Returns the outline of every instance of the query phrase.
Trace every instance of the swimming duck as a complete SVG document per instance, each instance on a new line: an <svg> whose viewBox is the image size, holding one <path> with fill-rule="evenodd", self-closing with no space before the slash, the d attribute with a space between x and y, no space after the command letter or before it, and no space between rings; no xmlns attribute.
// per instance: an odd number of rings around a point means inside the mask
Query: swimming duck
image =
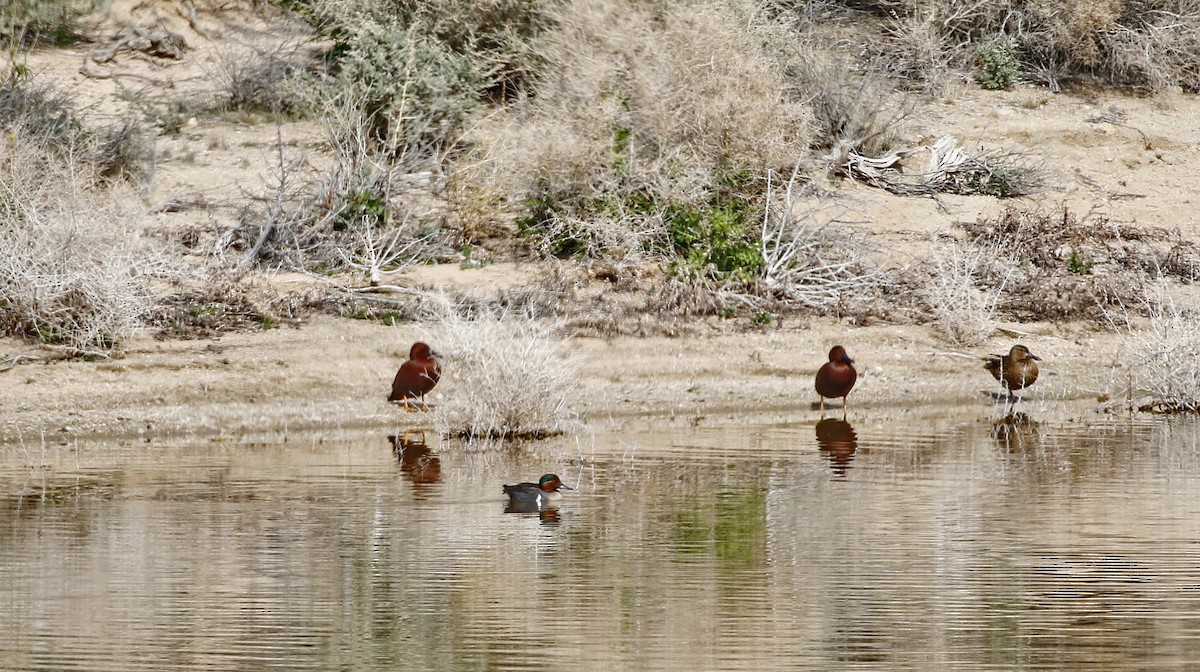
<svg viewBox="0 0 1200 672"><path fill-rule="evenodd" d="M985 368L1000 382L1010 395L1012 391L1022 389L1031 385L1037 380L1039 372L1037 363L1041 358L1032 354L1026 346L1019 344L1013 346L1008 355L991 355L986 358Z"/></svg>
<svg viewBox="0 0 1200 672"><path fill-rule="evenodd" d="M533 502L540 506L556 503L562 499L559 489L571 490L574 489L562 483L558 476L554 474L544 474L537 483L524 482L513 485L504 485L503 489L512 502Z"/></svg>
<svg viewBox="0 0 1200 672"><path fill-rule="evenodd" d="M388 398L389 402L402 401L405 410L411 412L417 410L409 405L409 399L420 398L420 411L429 411L423 396L432 390L440 378L441 368L437 355L425 342L415 342L411 348L408 360L402 364L396 374L392 384L392 390Z"/></svg>
<svg viewBox="0 0 1200 672"><path fill-rule="evenodd" d="M857 372L853 366L853 362L842 345L837 345L830 350L828 356L829 361L820 367L815 378L815 388L821 398L820 403L821 416L824 417L825 398L843 397L843 421L846 417L847 403L846 397L852 389L857 379Z"/></svg>

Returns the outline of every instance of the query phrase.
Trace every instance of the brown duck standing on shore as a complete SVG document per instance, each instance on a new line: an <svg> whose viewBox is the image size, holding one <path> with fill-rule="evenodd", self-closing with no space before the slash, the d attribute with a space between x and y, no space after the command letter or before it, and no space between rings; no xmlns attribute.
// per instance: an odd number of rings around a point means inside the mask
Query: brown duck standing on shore
<svg viewBox="0 0 1200 672"><path fill-rule="evenodd" d="M1041 358L1032 354L1026 346L1018 344L1013 346L1008 355L989 355L986 359L985 367L1003 386L1010 396L1013 391L1025 388L1036 382L1039 372L1037 363Z"/></svg>
<svg viewBox="0 0 1200 672"><path fill-rule="evenodd" d="M825 398L843 397L843 420L845 420L848 405L847 396L852 389L857 379L857 374L853 362L842 345L832 347L828 355L829 361L820 367L815 378L815 388L821 398L820 403L821 417L824 418Z"/></svg>
<svg viewBox="0 0 1200 672"><path fill-rule="evenodd" d="M413 412L417 409L409 405L409 400L420 398L420 411L429 411L423 397L434 388L440 377L441 367L437 359L438 355L431 350L430 346L423 342L417 342L412 345L408 359L398 370L393 381L392 390L388 398L388 402L401 401L406 411Z"/></svg>

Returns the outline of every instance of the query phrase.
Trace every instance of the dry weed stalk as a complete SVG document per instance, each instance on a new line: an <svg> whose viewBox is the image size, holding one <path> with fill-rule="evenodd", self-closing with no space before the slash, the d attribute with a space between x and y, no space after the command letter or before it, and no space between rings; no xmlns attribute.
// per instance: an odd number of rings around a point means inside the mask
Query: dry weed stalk
<svg viewBox="0 0 1200 672"><path fill-rule="evenodd" d="M429 338L443 358L443 374L438 390L441 400L434 419L436 430L443 435L487 442L513 438L537 438L560 433L568 420L568 400L574 380L573 368L552 325L508 312L484 313L466 317L452 306L443 303L436 312L437 325Z"/></svg>
<svg viewBox="0 0 1200 672"><path fill-rule="evenodd" d="M921 289L922 297L933 315L937 330L956 344L969 346L979 344L988 338L994 329L993 317L1015 264L1002 244L998 244L964 247L951 238L944 242L934 241L931 263ZM994 289L986 290L979 286L977 279L987 264L995 262L1006 270L1002 280Z"/></svg>
<svg viewBox="0 0 1200 672"><path fill-rule="evenodd" d="M378 226L368 218L362 217L349 226L354 240L350 252L338 247L337 253L348 266L367 273L371 286L379 286L384 276L395 275L415 265L418 251L429 242L430 236L419 237L407 227L409 219L407 214L399 225L390 229Z"/></svg>

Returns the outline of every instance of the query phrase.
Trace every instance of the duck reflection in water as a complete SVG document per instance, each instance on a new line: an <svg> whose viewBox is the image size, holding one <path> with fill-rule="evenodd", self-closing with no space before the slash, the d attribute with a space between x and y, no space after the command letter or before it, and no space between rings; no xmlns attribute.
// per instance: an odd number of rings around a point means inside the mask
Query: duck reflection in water
<svg viewBox="0 0 1200 672"><path fill-rule="evenodd" d="M407 476L414 486L414 495L418 498L423 498L430 486L440 481L440 460L427 445L424 430L412 432L405 432L399 435L392 435L388 437L400 466L401 472Z"/></svg>
<svg viewBox="0 0 1200 672"><path fill-rule="evenodd" d="M1026 452L1037 444L1039 432L1039 423L1028 415L1021 412L1011 412L1002 418L993 422L991 436L998 441L1001 446L1011 453Z"/></svg>
<svg viewBox="0 0 1200 672"><path fill-rule="evenodd" d="M837 475L844 476L854 458L857 448L857 439L856 434L851 424L844 420L832 419L819 420L815 429L818 448L828 459L831 467Z"/></svg>
<svg viewBox="0 0 1200 672"><path fill-rule="evenodd" d="M557 525L560 521L560 514L558 506L540 507L534 502L510 500L507 503L503 512L507 514L521 514L531 516L535 513L543 525Z"/></svg>

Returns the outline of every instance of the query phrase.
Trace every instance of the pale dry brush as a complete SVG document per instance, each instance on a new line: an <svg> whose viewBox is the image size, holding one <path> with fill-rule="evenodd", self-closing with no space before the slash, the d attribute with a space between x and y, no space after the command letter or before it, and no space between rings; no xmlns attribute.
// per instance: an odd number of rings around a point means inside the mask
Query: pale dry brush
<svg viewBox="0 0 1200 672"><path fill-rule="evenodd" d="M1114 81L1129 82L1153 92L1165 91L1173 87L1180 87L1186 91L1200 91L1200 60L1196 59L1200 51L1200 2L1190 0L1178 3L1148 2L1144 11L1102 33L1101 37L1109 58Z"/></svg>
<svg viewBox="0 0 1200 672"><path fill-rule="evenodd" d="M664 226L656 208L679 207L701 210L730 174L745 169L759 174L768 168L788 165L808 147L810 123L806 106L789 96L790 87L777 60L780 32L755 14L752 2L686 4L669 0L654 7L631 1L572 0L552 9L552 27L541 42L544 60L551 65L538 83L538 94L512 110L509 120L518 132L496 135L494 156L514 178L514 192L530 195L547 204L543 218L551 232L601 220L600 228L640 228L631 236L623 238L598 230L598 240L617 243L617 256L635 253L642 240Z"/></svg>
<svg viewBox="0 0 1200 672"><path fill-rule="evenodd" d="M560 433L569 423L572 388L578 383L572 362L565 352L566 344L557 334L553 324L505 311L476 311L474 315L463 315L451 305L444 305L437 311L429 342L442 357L443 372L437 390L439 400L434 415L434 428L441 435L485 442L516 438L537 438Z"/></svg>
<svg viewBox="0 0 1200 672"><path fill-rule="evenodd" d="M444 156L433 157L402 144L380 145L372 133L372 120L361 92L340 91L323 100L323 126L331 149L329 161L316 166L305 157L285 154L282 136L277 139L271 174L265 180L268 193L254 200L260 207L248 209L246 219L260 219L262 224L250 225L242 236L252 243L241 264L243 269L253 263L268 263L294 269L351 268L362 271L377 285L386 274L399 272L434 248L432 236L417 233L419 228L441 215L436 194L444 184L438 167Z"/></svg>
<svg viewBox="0 0 1200 672"><path fill-rule="evenodd" d="M962 245L949 235L932 241L931 255L920 283L920 296L932 315L936 330L957 345L976 345L987 339L995 329L994 318L1005 288L1016 264L1002 243L975 245ZM983 286L979 281L982 275L995 276L998 270L988 267L997 265L1001 280L992 287Z"/></svg>
<svg viewBox="0 0 1200 672"><path fill-rule="evenodd" d="M807 190L800 169L800 164L796 164L789 178L780 190L774 172L768 173L767 193L759 239L759 248L763 262L758 281L767 294L811 309L828 309L841 303L846 297L866 294L889 281L885 272L864 259L863 242L851 232L836 227L831 218L825 217L825 204L806 205Z"/></svg>
<svg viewBox="0 0 1200 672"><path fill-rule="evenodd" d="M167 274L172 265L163 249L142 236L141 212L127 204L138 202L133 195L89 189L77 182L71 164L64 165L56 180L48 174L22 172L31 165L42 165L40 158L22 162L18 157L22 151L10 143L2 164L3 206L0 217L0 327L7 333L26 336L47 343L100 354L112 352L138 332L157 303L149 288L150 278Z"/></svg>
<svg viewBox="0 0 1200 672"><path fill-rule="evenodd" d="M1200 311L1195 306L1187 307L1176 301L1170 281L1160 277L1157 282L1148 287L1140 308L1146 317L1134 317L1126 310L1108 312L1109 320L1121 335L1127 355L1126 389L1117 391L1112 395L1116 400L1129 402L1141 410L1160 412L1200 411Z"/></svg>

